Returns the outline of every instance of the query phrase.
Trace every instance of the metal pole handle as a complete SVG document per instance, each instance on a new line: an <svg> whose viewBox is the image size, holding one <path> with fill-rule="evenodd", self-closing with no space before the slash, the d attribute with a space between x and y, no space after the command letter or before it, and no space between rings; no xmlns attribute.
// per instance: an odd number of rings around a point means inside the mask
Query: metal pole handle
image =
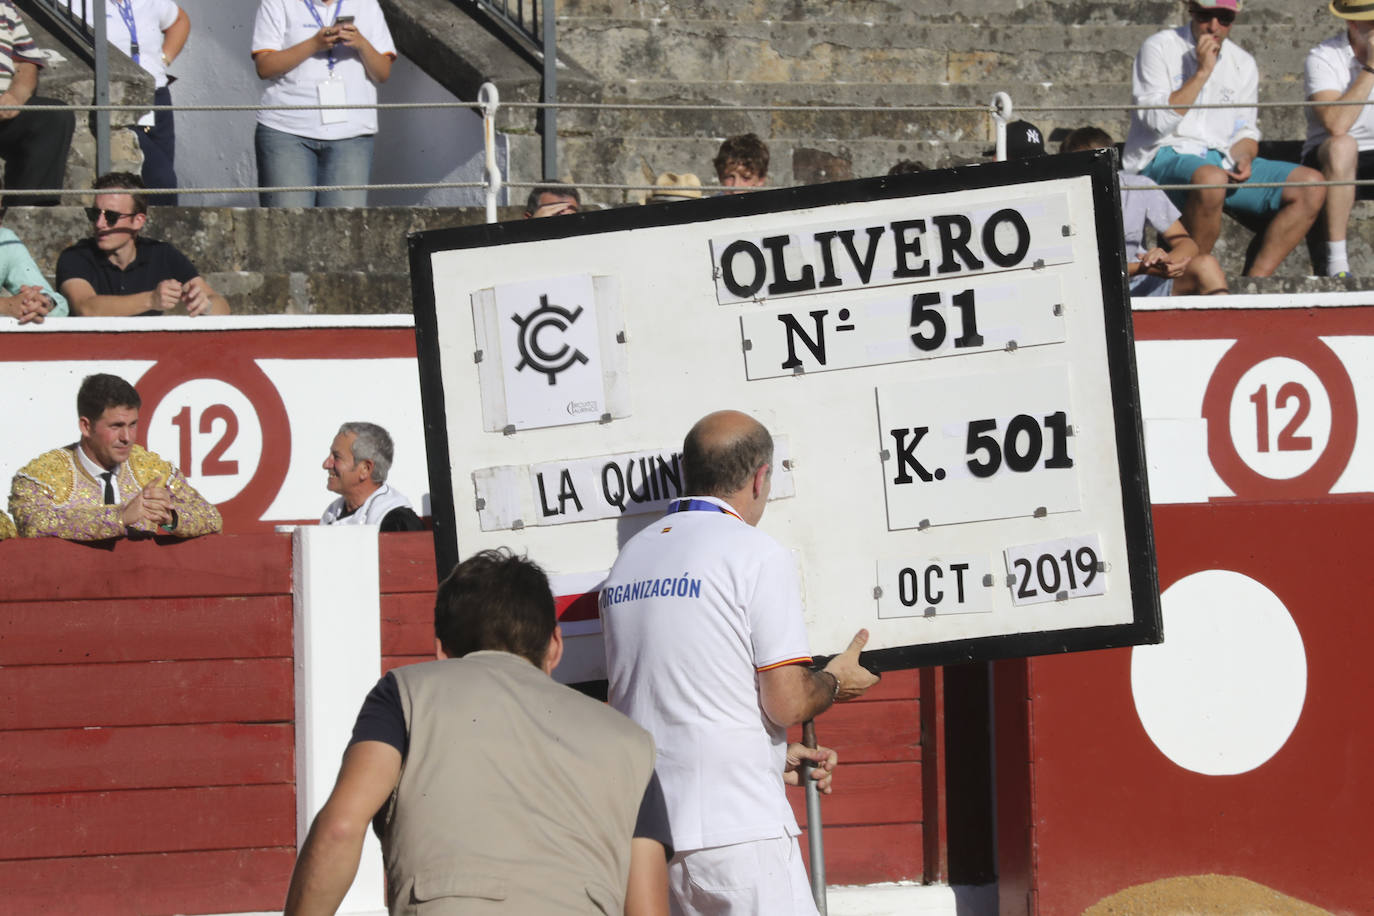
<svg viewBox="0 0 1374 916"><path fill-rule="evenodd" d="M820 790L811 776L813 766L805 761L800 771L806 794L807 828L810 862L810 878L813 897L820 916L827 916L827 906L824 849L822 829ZM815 733L814 720L808 720L803 725L803 745L814 750L818 746Z"/></svg>

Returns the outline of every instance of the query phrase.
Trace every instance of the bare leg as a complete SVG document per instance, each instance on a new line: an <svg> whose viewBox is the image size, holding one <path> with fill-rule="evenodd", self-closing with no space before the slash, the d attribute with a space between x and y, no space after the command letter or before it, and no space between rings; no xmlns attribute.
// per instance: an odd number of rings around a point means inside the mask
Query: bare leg
<svg viewBox="0 0 1374 916"><path fill-rule="evenodd" d="M1229 290L1223 269L1213 255L1197 255L1190 259L1183 275L1175 279L1172 291L1173 295L1203 295L1228 294Z"/></svg>
<svg viewBox="0 0 1374 916"><path fill-rule="evenodd" d="M1210 254L1220 234L1222 213L1226 190L1222 188L1196 189L1190 192L1182 212L1181 220L1202 254ZM1221 168L1205 164L1196 170L1191 177L1192 184L1226 184L1229 178Z"/></svg>
<svg viewBox="0 0 1374 916"><path fill-rule="evenodd" d="M1322 180L1321 173L1307 167L1299 167L1290 174L1282 193L1280 209L1264 232L1262 243L1246 275L1253 276L1271 276L1284 259L1304 238L1319 214L1325 198L1324 187L1303 184Z"/></svg>
<svg viewBox="0 0 1374 916"><path fill-rule="evenodd" d="M1317 157L1323 175L1327 181L1350 181L1355 179L1358 159L1358 143L1347 134L1329 138L1318 147ZM1327 187L1325 202L1325 223L1328 241L1344 241L1347 236L1348 220L1356 198L1356 190L1353 185Z"/></svg>

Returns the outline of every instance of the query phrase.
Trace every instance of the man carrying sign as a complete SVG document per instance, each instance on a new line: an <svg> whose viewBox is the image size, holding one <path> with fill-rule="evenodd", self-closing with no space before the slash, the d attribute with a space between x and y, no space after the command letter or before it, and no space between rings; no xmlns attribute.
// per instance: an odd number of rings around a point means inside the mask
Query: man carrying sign
<svg viewBox="0 0 1374 916"><path fill-rule="evenodd" d="M816 914L796 837L800 833L782 786L796 783L802 759L819 764L813 775L827 792L835 753L786 744L786 728L811 719L836 702L858 697L879 680L857 662L869 634L861 629L847 650L820 670L812 670L795 563L789 551L757 528L770 493L773 445L769 432L751 416L726 410L703 417L687 435L682 454L687 498L672 503L667 516L629 541L619 555L599 598L606 639L610 703L652 733L676 850L668 872L675 913Z"/></svg>
<svg viewBox="0 0 1374 916"><path fill-rule="evenodd" d="M196 492L174 466L135 443L141 400L133 386L115 375L99 374L86 377L79 390L77 402L81 440L77 443L49 451L25 465L13 479L9 505L21 537L55 537L84 541L123 537L134 532L190 537L219 532L222 524L219 511Z"/></svg>

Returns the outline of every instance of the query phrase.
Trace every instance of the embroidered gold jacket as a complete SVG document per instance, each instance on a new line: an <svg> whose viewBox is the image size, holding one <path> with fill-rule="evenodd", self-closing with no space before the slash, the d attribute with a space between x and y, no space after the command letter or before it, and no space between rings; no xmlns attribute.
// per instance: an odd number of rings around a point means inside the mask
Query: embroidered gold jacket
<svg viewBox="0 0 1374 916"><path fill-rule="evenodd" d="M13 479L9 504L19 535L26 537L57 537L80 541L124 537L130 529L188 537L220 532L223 523L218 509L203 498L173 465L138 445L133 445L129 459L118 467L117 477L120 493L125 503L149 483L165 480L177 516L175 528L168 533L143 520L127 529L121 517L122 506L103 504L103 482L91 477L75 456L76 444L44 453L23 467Z"/></svg>

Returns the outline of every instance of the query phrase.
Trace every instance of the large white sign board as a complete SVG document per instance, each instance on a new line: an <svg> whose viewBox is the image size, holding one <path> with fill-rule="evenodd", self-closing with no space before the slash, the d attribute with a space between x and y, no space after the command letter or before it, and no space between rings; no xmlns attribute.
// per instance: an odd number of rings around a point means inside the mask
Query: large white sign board
<svg viewBox="0 0 1374 916"><path fill-rule="evenodd" d="M1159 619L1114 165L1106 154L1073 156L420 234L411 240L417 334L441 566L483 548L506 545L527 553L558 576L592 576L611 567L620 546L681 492L679 443L699 416L729 406L764 421L779 443L774 494L760 526L798 555L806 620L816 655L839 652L861 626L872 632L866 662L886 668L1158 641ZM569 408L600 397L595 414Z"/></svg>

